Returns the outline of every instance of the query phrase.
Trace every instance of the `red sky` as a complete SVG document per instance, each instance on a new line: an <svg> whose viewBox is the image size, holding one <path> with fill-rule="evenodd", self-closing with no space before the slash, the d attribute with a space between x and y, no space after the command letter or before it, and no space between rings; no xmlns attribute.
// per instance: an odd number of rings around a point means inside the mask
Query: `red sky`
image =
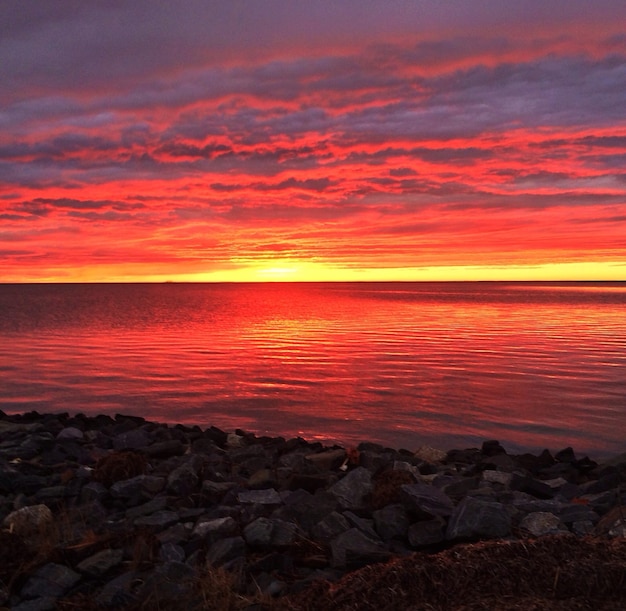
<svg viewBox="0 0 626 611"><path fill-rule="evenodd" d="M621 0L525 0L375 1L359 0L303 2L269 0L87 3L82 0L28 2L3 0L0 13L0 281L273 280L626 279L626 4Z"/></svg>

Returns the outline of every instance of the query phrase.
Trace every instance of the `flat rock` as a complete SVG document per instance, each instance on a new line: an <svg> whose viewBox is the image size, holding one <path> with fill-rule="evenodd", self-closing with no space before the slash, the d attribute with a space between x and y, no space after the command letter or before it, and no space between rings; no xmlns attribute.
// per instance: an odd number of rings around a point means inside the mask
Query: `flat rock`
<svg viewBox="0 0 626 611"><path fill-rule="evenodd" d="M49 563L39 568L27 581L21 591L22 598L60 597L73 586L80 581L81 576L70 568L61 564Z"/></svg>
<svg viewBox="0 0 626 611"><path fill-rule="evenodd" d="M25 536L41 531L41 529L52 523L53 519L52 513L46 505L41 504L24 507L12 512L6 516L3 523L8 528L18 535Z"/></svg>
<svg viewBox="0 0 626 611"><path fill-rule="evenodd" d="M442 543L445 539L445 531L441 520L437 519L420 521L410 525L408 529L408 540L410 545L417 548Z"/></svg>
<svg viewBox="0 0 626 611"><path fill-rule="evenodd" d="M487 501L467 496L459 505L451 516L448 525L445 538L449 540L464 539L470 540L479 539L488 539L504 537L509 535L511 530L511 519L504 505L496 502Z"/></svg>
<svg viewBox="0 0 626 611"><path fill-rule="evenodd" d="M202 538L206 538L213 541L225 536L230 536L236 533L238 526L236 521L230 516L229 516L207 520L198 521L193 530L191 535Z"/></svg>
<svg viewBox="0 0 626 611"><path fill-rule="evenodd" d="M367 497L372 491L373 487L371 475L369 471L363 467L358 467L351 471L344 477L329 488L328 492L336 498L340 506L344 509L359 509L365 505Z"/></svg>
<svg viewBox="0 0 626 611"><path fill-rule="evenodd" d="M433 517L440 516L446 517L451 515L454 509L453 501L443 492L434 486L420 483L414 484L406 484L401 486L402 493L410 509L425 513Z"/></svg>
<svg viewBox="0 0 626 611"><path fill-rule="evenodd" d="M548 512L534 512L525 516L520 522L519 527L523 530L528 532L532 535L537 537L552 534L556 534L561 531L561 521L558 516Z"/></svg>
<svg viewBox="0 0 626 611"><path fill-rule="evenodd" d="M297 530L297 526L293 523L278 519L272 519L260 517L246 526L243 531L243 535L246 542L253 547L286 547L294 542Z"/></svg>
<svg viewBox="0 0 626 611"><path fill-rule="evenodd" d="M279 493L273 488L268 489L254 490L246 490L238 493L237 498L240 503L247 504L272 505L279 505L282 503L282 499Z"/></svg>
<svg viewBox="0 0 626 611"><path fill-rule="evenodd" d="M246 549L245 540L240 536L236 536L218 540L208 549L206 558L208 564L215 566L220 566L234 559L244 556Z"/></svg>
<svg viewBox="0 0 626 611"><path fill-rule="evenodd" d="M123 558L123 549L105 549L87 558L79 563L76 567L79 571L94 577L98 577L103 575L111 569L121 563Z"/></svg>
<svg viewBox="0 0 626 611"><path fill-rule="evenodd" d="M352 528L340 535L331 542L332 560L333 567L346 567L349 563L352 565L367 564L372 559L383 559L388 553L381 540L372 538L356 528Z"/></svg>

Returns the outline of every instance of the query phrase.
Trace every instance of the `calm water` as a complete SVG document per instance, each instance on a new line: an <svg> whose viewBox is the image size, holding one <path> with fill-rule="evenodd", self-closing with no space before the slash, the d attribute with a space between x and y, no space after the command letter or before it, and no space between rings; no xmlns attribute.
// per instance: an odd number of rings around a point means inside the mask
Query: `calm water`
<svg viewBox="0 0 626 611"><path fill-rule="evenodd" d="M488 438L497 438L510 450L574 447L577 451L605 455L626 451L626 284L424 283L340 283L324 284L0 285L0 408L9 413L28 410L97 413L132 413L156 420L245 429L263 433L352 443L367 439L413 450L426 443L446 448L473 446Z"/></svg>

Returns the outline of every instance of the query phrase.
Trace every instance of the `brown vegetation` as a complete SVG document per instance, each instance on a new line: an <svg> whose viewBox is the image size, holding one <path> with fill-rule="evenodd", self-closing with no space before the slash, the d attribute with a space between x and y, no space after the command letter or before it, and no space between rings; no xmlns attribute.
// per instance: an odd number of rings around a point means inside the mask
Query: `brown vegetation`
<svg viewBox="0 0 626 611"><path fill-rule="evenodd" d="M378 611L402 609L408 611L469 611L501 609L514 610L616 610L626 608L626 539L581 539L565 535L522 541L495 541L455 547L435 555L417 554L381 565L369 566L346 576L337 583L319 582L302 595L283 601L283 610L314 611L327 608L336 611Z"/></svg>
<svg viewBox="0 0 626 611"><path fill-rule="evenodd" d="M101 483L106 487L110 487L113 483L134 477L146 473L147 465L147 458L142 454L130 451L120 451L114 452L99 459L95 466L93 477L94 480Z"/></svg>

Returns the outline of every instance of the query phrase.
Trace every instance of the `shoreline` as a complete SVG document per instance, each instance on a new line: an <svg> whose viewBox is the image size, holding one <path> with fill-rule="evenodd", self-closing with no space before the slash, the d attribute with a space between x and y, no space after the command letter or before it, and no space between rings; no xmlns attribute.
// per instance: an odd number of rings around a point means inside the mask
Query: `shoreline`
<svg viewBox="0 0 626 611"><path fill-rule="evenodd" d="M441 450L424 446L414 451L393 449L367 441L352 449L294 438L259 436L238 429L229 433L218 428L164 424L129 415L104 416L26 413L8 415L0 411L0 510L4 555L0 580L0 607L51 609L87 601L102 607L126 609L150 608L146 600L163 607L189 600L189 608L199 608L208 588L268 609L289 601L290 608L306 608L306 593L318 583L349 583L359 571L375 571L423 554L430 556L505 542L511 546L530 540L546 545L552 540L617 545L626 554L626 453L600 463L569 448L553 452L510 454L495 440L486 440L480 448ZM222 608L238 608L232 600Z"/></svg>

